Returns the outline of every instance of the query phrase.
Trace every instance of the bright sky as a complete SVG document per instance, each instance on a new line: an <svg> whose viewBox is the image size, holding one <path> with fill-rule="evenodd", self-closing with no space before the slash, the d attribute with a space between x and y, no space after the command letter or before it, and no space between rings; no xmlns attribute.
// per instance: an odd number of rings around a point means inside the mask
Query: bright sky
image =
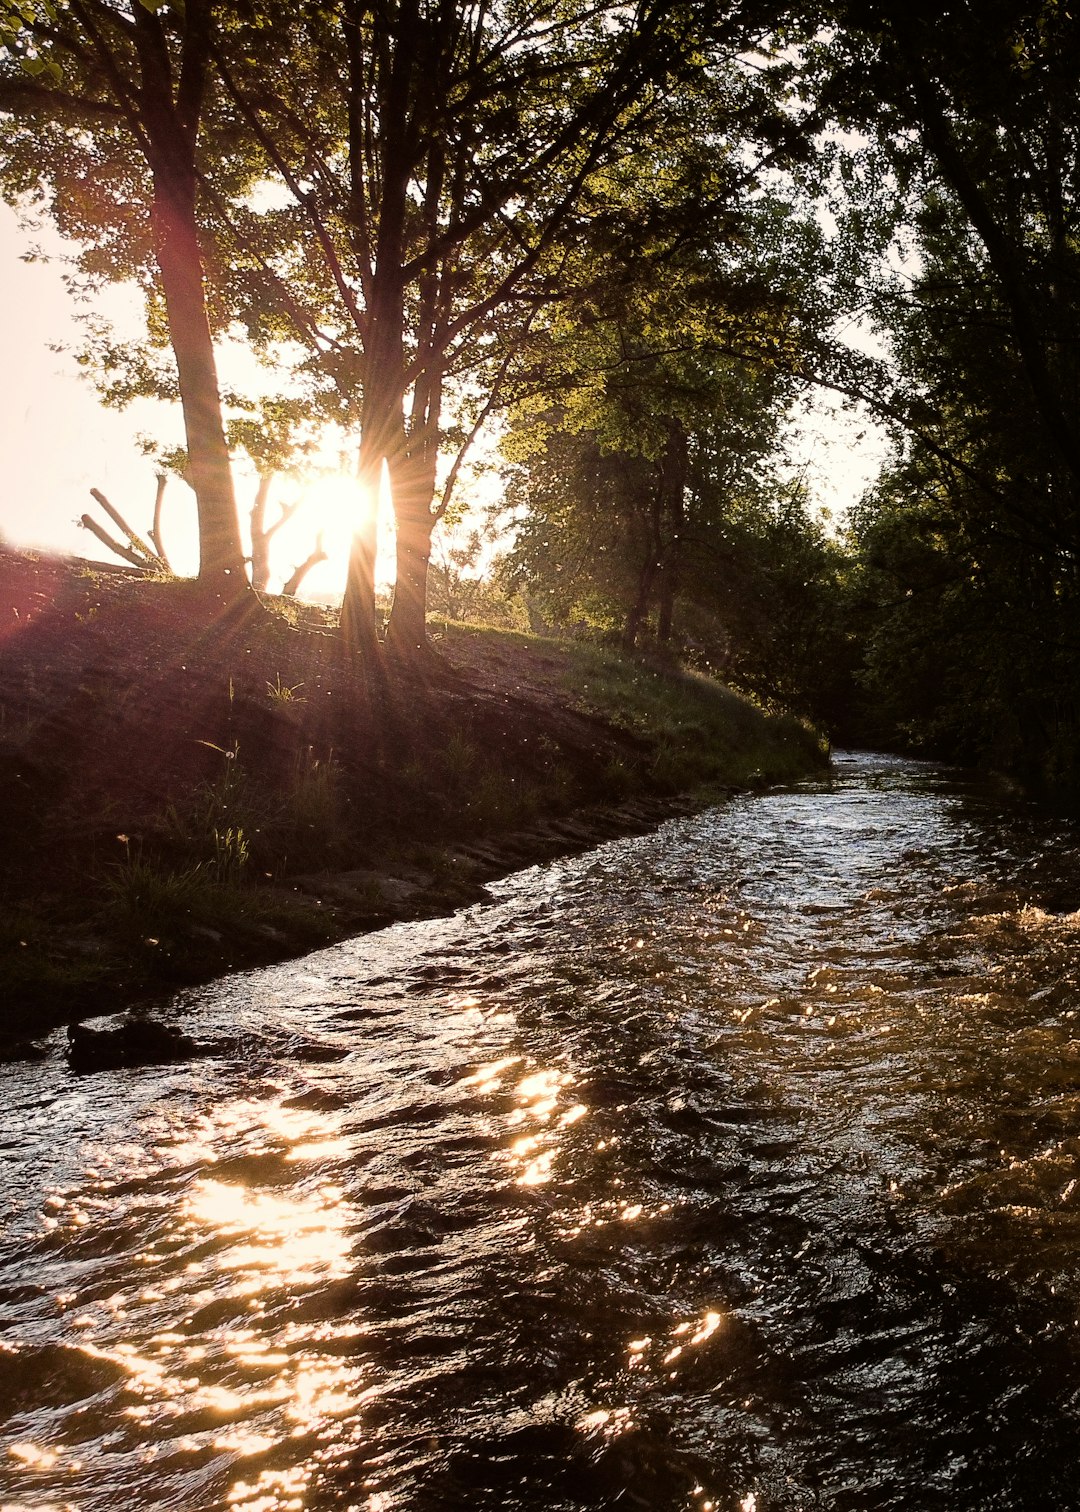
<svg viewBox="0 0 1080 1512"><path fill-rule="evenodd" d="M151 522L155 483L154 465L139 452L139 432L174 445L183 441L178 407L140 401L123 414L103 408L70 354L49 349L79 337L58 261L29 263L20 260L29 243L11 210L0 204L0 274L8 298L0 330L0 407L4 470L0 499L0 539L12 544L108 560L116 559L76 522L85 511L102 520L88 493L94 486L105 493L138 531L146 533ZM797 458L817 502L837 515L856 499L875 474L885 452L882 435L823 398L798 426ZM333 560L311 574L304 591L330 595L342 587L353 493L343 478L326 478L309 492L299 513L276 541L276 564L283 577L306 556L320 527ZM167 549L178 571L193 571L196 563L194 497L180 479L170 479L163 530ZM120 322L137 318L121 290L109 294L109 310ZM255 486L253 479L240 477L237 486L242 514ZM281 499L295 498L296 485L280 484Z"/></svg>
<svg viewBox="0 0 1080 1512"><path fill-rule="evenodd" d="M863 413L846 411L840 401L829 393L819 392L812 397L807 406L793 421L789 436L789 446L792 460L817 506L828 510L834 526L842 524L843 515L874 481L889 456L889 443L885 432Z"/></svg>
<svg viewBox="0 0 1080 1512"><path fill-rule="evenodd" d="M99 487L124 511L131 509L134 527L146 526L154 498L154 468L138 453L136 432L153 424L149 406L140 406L142 414L118 414L102 409L90 385L80 377L72 355L54 353L49 346L74 339L71 305L58 265L20 261L28 242L18 229L14 212L0 204L0 258L5 296L4 318L0 325L4 476L0 499L0 534L9 543L95 556L108 555L76 521L84 511L93 509L89 488Z"/></svg>
<svg viewBox="0 0 1080 1512"><path fill-rule="evenodd" d="M0 323L0 410L5 482L0 490L0 539L12 544L112 561L116 558L77 522L85 511L116 534L90 497L90 488L100 488L136 530L146 535L152 521L156 468L139 448L140 433L170 446L183 444L179 407L141 400L122 413L104 408L70 352L56 352L52 347L77 342L80 335L59 260L29 263L22 259L31 241L19 228L14 212L0 204L0 274L6 294L5 318ZM315 569L304 583L305 594L330 595L341 591L357 491L348 479L325 475L305 491L304 505L274 540L274 562L282 580L309 554L321 529L332 561ZM169 479L162 531L175 570L192 573L197 565L194 495L180 479ZM141 315L137 299L120 289L109 292L102 304L120 328L138 332ZM254 496L255 477L239 471L236 490L242 519ZM276 517L275 501L292 502L299 486L283 478L271 494L270 522ZM41 236L51 255L63 252L58 238ZM331 474L339 463L336 454L322 461Z"/></svg>

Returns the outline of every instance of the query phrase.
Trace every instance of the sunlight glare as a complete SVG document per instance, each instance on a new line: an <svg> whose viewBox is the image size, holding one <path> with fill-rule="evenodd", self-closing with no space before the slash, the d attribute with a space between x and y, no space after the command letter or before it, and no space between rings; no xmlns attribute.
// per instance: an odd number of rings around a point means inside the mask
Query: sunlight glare
<svg viewBox="0 0 1080 1512"><path fill-rule="evenodd" d="M392 586L394 578L394 528L388 476L384 466L378 500L374 504L353 473L346 471L328 472L312 480L303 490L303 507L299 513L311 535L321 534L328 560L312 569L301 586L300 596L304 598L338 597L344 590L353 535L376 507L378 533L376 567L376 586L384 590Z"/></svg>
<svg viewBox="0 0 1080 1512"><path fill-rule="evenodd" d="M294 1199L220 1182L205 1180L198 1182L188 1207L197 1218L231 1238L250 1235L248 1242L235 1243L219 1255L219 1263L224 1269L263 1270L289 1275L293 1284L306 1284L325 1271L338 1275L352 1246L340 1228L333 1211L342 1193L329 1187L309 1198Z"/></svg>
<svg viewBox="0 0 1080 1512"><path fill-rule="evenodd" d="M572 1087L574 1079L569 1073L550 1068L542 1068L531 1072L518 1081L515 1091L518 1106L508 1113L506 1120L509 1129L533 1125L534 1132L524 1133L515 1138L501 1154L517 1172L515 1184L526 1187L542 1185L551 1180L553 1164L558 1153L558 1134L587 1116L589 1109L579 1101L563 1106L563 1095ZM475 1081L483 1092L499 1085L504 1072L520 1063L520 1057L510 1057L481 1068L470 1081Z"/></svg>
<svg viewBox="0 0 1080 1512"><path fill-rule="evenodd" d="M326 549L333 555L335 551L347 550L355 529L370 512L372 505L370 497L354 476L341 472L319 477L304 489L304 504L311 517L325 534Z"/></svg>

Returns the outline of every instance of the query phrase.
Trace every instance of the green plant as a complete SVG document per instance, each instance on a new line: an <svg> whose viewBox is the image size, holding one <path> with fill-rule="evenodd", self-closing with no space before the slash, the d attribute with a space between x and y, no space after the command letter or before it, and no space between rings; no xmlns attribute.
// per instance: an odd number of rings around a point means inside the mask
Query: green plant
<svg viewBox="0 0 1080 1512"><path fill-rule="evenodd" d="M282 705L307 702L302 698L298 697L298 692L305 685L302 681L292 685L284 684L281 680L280 673L276 673L274 682L267 682L268 696L273 703Z"/></svg>
<svg viewBox="0 0 1080 1512"><path fill-rule="evenodd" d="M634 787L634 773L622 758L612 758L605 766L603 776L605 792L615 801L626 798Z"/></svg>
<svg viewBox="0 0 1080 1512"><path fill-rule="evenodd" d="M200 863L176 869L167 868L143 855L140 848L132 847L124 860L111 867L104 878L106 906L124 922L134 927L141 936L153 937L173 926L180 917L190 915L210 879Z"/></svg>
<svg viewBox="0 0 1080 1512"><path fill-rule="evenodd" d="M518 815L519 807L513 780L501 771L496 770L484 773L473 783L467 803L467 815L478 830L492 829L512 823Z"/></svg>
<svg viewBox="0 0 1080 1512"><path fill-rule="evenodd" d="M332 753L321 759L310 748L298 758L292 786L274 829L288 845L289 853L294 860L323 859L341 845L347 834L347 800L343 785L343 774Z"/></svg>
<svg viewBox="0 0 1080 1512"><path fill-rule="evenodd" d="M190 853L194 860L214 865L220 857L223 836L230 831L243 836L249 849L255 837L273 825L274 806L270 796L253 782L241 762L238 742L228 750L208 741L201 741L203 745L222 754L223 762L218 775L199 784L184 805L170 804L163 814L162 839L170 849Z"/></svg>
<svg viewBox="0 0 1080 1512"><path fill-rule="evenodd" d="M222 830L214 829L213 834L213 857L211 865L216 880L236 883L240 881L250 858L250 849L242 828L230 826Z"/></svg>
<svg viewBox="0 0 1080 1512"><path fill-rule="evenodd" d="M459 790L471 784L478 761L479 754L475 744L460 731L454 731L450 736L441 754L441 762L446 786L451 790Z"/></svg>

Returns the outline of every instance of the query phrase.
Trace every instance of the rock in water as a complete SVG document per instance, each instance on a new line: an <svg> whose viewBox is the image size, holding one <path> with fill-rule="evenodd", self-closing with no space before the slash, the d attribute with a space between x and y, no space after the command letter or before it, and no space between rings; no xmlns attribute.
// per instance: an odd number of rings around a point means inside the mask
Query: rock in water
<svg viewBox="0 0 1080 1512"><path fill-rule="evenodd" d="M68 1027L67 1059L73 1070L79 1072L186 1061L211 1053L212 1047L197 1041L172 1026L149 1019L133 1017L122 1022L115 1028L96 1030L81 1024L73 1024Z"/></svg>

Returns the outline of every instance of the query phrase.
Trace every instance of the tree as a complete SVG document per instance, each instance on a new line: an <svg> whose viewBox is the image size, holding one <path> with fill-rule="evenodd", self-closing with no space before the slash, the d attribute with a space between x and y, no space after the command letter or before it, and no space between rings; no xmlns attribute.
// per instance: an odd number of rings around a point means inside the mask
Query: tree
<svg viewBox="0 0 1080 1512"><path fill-rule="evenodd" d="M491 411L516 350L543 305L563 297L568 260L588 220L605 212L605 176L667 122L668 105L687 81L704 77L713 56L750 46L776 9L748 3L729 7L707 27L694 10L663 0L639 0L635 7L405 0L378 9L343 0L274 23L289 34L277 57L288 60L288 83L236 56L217 62L226 89L292 204L274 223L283 240L264 242L264 261L298 276L292 287L307 303L306 326L324 336L326 363L351 372L362 396L360 477L369 496L376 496L383 466L388 467L397 525L398 576L386 641L393 652L413 656L424 646L424 613L432 530L445 506L437 481L448 406L472 411L465 437ZM354 645L371 649L376 631L371 597L373 531L358 533L343 616ZM286 241L303 238L307 270ZM250 234L266 234L267 217Z"/></svg>
<svg viewBox="0 0 1080 1512"><path fill-rule="evenodd" d="M1026 391L1029 415L1070 480L1069 488L1080 493L1080 426L1075 422L1080 328L1080 251L1076 241L1077 163L1080 159L1080 109L1075 88L1076 63L1080 55L1080 21L1054 0L994 0L989 6L960 3L930 9L881 0L874 6L825 5L821 12L841 28L818 61L824 77L820 98L841 124L870 132L879 164L876 194L890 200L892 226L921 219L924 230L944 213L951 219L956 246L967 240L980 265L981 309L968 302L966 320L996 328L1015 358L1015 378ZM903 316L894 279L873 297L878 318L887 328ZM849 216L865 217L868 201L863 195L849 205ZM913 408L913 417L926 423L928 411ZM1075 536L1076 512L1063 524Z"/></svg>
<svg viewBox="0 0 1080 1512"><path fill-rule="evenodd" d="M1026 384L993 276L953 202L932 199L919 217L923 267L909 294L895 310L893 336L899 364L935 417L932 431L897 436L894 459L853 520L857 602L867 654L866 678L882 733L962 759L987 763L1038 784L1078 785L1075 755L1080 718L1080 685L1078 681L1080 578L1069 522L1075 496L1069 474L1046 440L1034 397Z"/></svg>
<svg viewBox="0 0 1080 1512"><path fill-rule="evenodd" d="M200 146L210 92L216 16L212 0L188 0L182 5L160 5L138 0L125 5L102 0L71 0L67 3L4 0L0 8L0 186L8 199L44 198L60 230L83 244L82 268L94 277L146 272L152 260L174 358L186 432L190 474L198 506L201 583L227 599L241 593L244 583L243 562L204 283L198 212Z"/></svg>
<svg viewBox="0 0 1080 1512"><path fill-rule="evenodd" d="M773 119L761 98L749 112L741 78L735 70L711 80L713 91L727 94L727 109L702 114L694 91L684 93L681 116L671 110L662 148L649 145L624 165L616 202L610 191L608 221L586 241L581 257L594 263L594 280L577 302L548 319L532 338L536 391L516 406L504 447L515 464L508 497L517 512L516 569L560 619L579 615L605 622L619 616L623 643L633 647L648 626L661 643L671 640L680 598L698 611L719 601L713 585L731 566L720 541L742 506L776 493L769 460L779 449L786 410L803 381L799 371L820 348L836 311L823 236L791 167L800 167L802 143L782 128L783 96L772 98ZM752 157L747 121L761 137Z"/></svg>
<svg viewBox="0 0 1080 1512"><path fill-rule="evenodd" d="M372 501L388 467L397 520L398 582L386 639L402 655L421 651L431 533L449 497L439 479L440 451L459 422L464 446L498 403L517 349L545 304L564 298L584 228L609 215L610 181L645 143L661 144L675 108L685 110L685 93L745 127L759 126L750 94L713 81L713 62L751 50L777 18L777 6L744 0L708 13L667 0L637 0L637 5L468 0L401 0L376 8L351 0L286 13L254 2L240 12L202 0L188 6L77 0L55 7L42 0L39 7L6 4L11 23L3 101L9 113L9 193L33 188L43 176L32 156L45 138L62 151L49 182L59 216L75 231L107 223L95 177L72 170L120 142L130 149L104 192L105 207L129 211L128 222L109 225L97 272L147 265L133 206L150 202L164 306L177 362L209 563L220 551L227 462L199 258L204 254L218 318L243 323L257 346L300 343L302 368L361 419L361 484ZM373 525L359 528L343 616L355 646L374 650ZM795 122L770 102L767 130L783 145L799 134ZM64 65L61 84L50 87L25 71Z"/></svg>
<svg viewBox="0 0 1080 1512"><path fill-rule="evenodd" d="M909 238L918 253L905 278L887 267L870 286L870 307L892 344L898 385L890 408L900 420L893 463L855 518L853 535L870 686L886 726L965 759L982 760L1040 782L1076 784L1080 697L1075 674L1080 542L1080 263L1076 234L1080 115L1074 86L1080 27L1064 6L999 0L990 5L952 4L933 12L886 2L872 8L828 7L841 29L824 61L825 92L843 122L872 134L862 155L876 157L876 186L869 194L848 165L848 222L870 215Z"/></svg>

